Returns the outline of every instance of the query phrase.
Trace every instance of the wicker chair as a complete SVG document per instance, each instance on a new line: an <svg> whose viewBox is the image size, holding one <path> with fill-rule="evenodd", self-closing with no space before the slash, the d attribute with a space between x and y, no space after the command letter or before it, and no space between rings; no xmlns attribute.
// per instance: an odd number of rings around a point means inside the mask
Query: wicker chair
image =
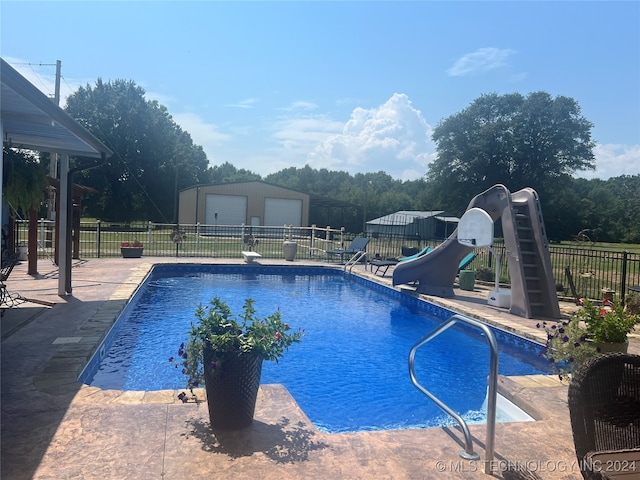
<svg viewBox="0 0 640 480"><path fill-rule="evenodd" d="M592 479L613 478L597 468L590 467L589 460L594 453L640 448L640 356L620 353L612 353L597 356L589 360L574 373L568 392L568 403L576 454L584 479Z"/></svg>

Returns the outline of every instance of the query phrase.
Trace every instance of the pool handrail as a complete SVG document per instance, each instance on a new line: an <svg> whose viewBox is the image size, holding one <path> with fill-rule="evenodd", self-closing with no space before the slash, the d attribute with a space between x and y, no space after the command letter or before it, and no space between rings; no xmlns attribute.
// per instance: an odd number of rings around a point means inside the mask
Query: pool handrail
<svg viewBox="0 0 640 480"><path fill-rule="evenodd" d="M348 273L351 273L353 268L357 263L363 259L365 259L365 263L366 261L366 252L367 251L361 250L357 252L345 263L344 270L344 272L347 273L347 269L349 269Z"/></svg>
<svg viewBox="0 0 640 480"><path fill-rule="evenodd" d="M463 458L469 460L477 460L481 457L473 451L473 443L468 425L463 418L419 383L415 374L415 355L417 350L456 323L461 322L480 329L485 335L491 351L490 364L490 369L488 380L487 427L485 446L485 457L483 469L485 473L491 474L491 467L494 455L495 428L497 400L498 352L498 345L494 335L488 325L478 321L459 314L455 314L414 345L410 352L408 364L411 381L416 387L446 413L457 421L465 437L465 449L458 454Z"/></svg>

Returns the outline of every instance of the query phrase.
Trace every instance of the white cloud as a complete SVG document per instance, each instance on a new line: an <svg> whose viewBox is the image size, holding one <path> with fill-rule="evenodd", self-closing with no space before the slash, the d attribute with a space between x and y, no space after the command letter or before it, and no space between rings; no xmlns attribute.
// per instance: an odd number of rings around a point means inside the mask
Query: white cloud
<svg viewBox="0 0 640 480"><path fill-rule="evenodd" d="M304 118L285 118L278 120L274 126L274 133L270 136L286 150L292 151L302 154L306 154L317 145L323 141L330 135L340 130L343 126L342 122L335 121L325 116L316 116Z"/></svg>
<svg viewBox="0 0 640 480"><path fill-rule="evenodd" d="M315 103L304 101L296 101L287 107L283 107L279 110L288 111L305 111L314 110L318 107Z"/></svg>
<svg viewBox="0 0 640 480"><path fill-rule="evenodd" d="M234 137L226 133L222 133L215 124L208 123L199 116L193 113L180 113L172 115L173 120L185 131L190 134L194 145L201 145L211 163L216 157L215 153L217 153L221 145L231 142Z"/></svg>
<svg viewBox="0 0 640 480"><path fill-rule="evenodd" d="M253 98L247 98L233 104L229 104L225 105L226 107L241 108L243 109L254 108L254 105L260 100Z"/></svg>
<svg viewBox="0 0 640 480"><path fill-rule="evenodd" d="M474 52L466 54L457 60L451 68L447 70L448 75L453 76L464 76L472 74L480 74L500 67L505 65L507 57L516 52L510 49L486 48L481 48Z"/></svg>
<svg viewBox="0 0 640 480"><path fill-rule="evenodd" d="M624 175L636 175L640 174L640 145L598 144L594 149L594 153L596 160L596 170L576 172L574 176L588 179L597 178L605 180L609 178Z"/></svg>
<svg viewBox="0 0 640 480"><path fill-rule="evenodd" d="M423 117L421 112L413 107L408 97L404 94L395 93L381 106L370 109L356 108L340 133L329 136L313 149L308 158L310 167L346 171L350 173L384 171L395 178L406 180L419 178L426 173L428 163L434 158L435 146L430 139L431 129Z"/></svg>

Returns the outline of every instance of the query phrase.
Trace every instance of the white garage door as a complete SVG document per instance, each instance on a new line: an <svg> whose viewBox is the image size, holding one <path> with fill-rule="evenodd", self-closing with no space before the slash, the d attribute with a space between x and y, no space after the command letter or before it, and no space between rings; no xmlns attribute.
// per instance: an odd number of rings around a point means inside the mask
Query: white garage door
<svg viewBox="0 0 640 480"><path fill-rule="evenodd" d="M302 212L302 199L296 199L265 198L265 216L264 225L269 226L282 226L286 225L301 226Z"/></svg>
<svg viewBox="0 0 640 480"><path fill-rule="evenodd" d="M207 194L206 197L205 223L211 225L237 225L246 224L247 214L247 196L225 195Z"/></svg>

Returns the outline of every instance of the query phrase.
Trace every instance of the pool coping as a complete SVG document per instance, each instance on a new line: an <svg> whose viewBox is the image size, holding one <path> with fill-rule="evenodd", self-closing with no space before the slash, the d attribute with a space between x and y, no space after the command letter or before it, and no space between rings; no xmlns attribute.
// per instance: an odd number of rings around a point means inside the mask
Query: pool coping
<svg viewBox="0 0 640 480"><path fill-rule="evenodd" d="M53 343L61 346L34 378L35 388L43 393L55 396L63 396L72 395L77 402L95 404L179 404L184 403L178 396L186 389L146 391L107 390L79 383L78 378L101 344L136 291L155 266L176 264L172 262L155 261L142 263L135 268L126 281L119 285L106 301L76 331L71 337L57 337ZM537 343L541 343L540 332L526 330L525 326L519 325L515 322L511 325L505 325L503 321L492 319L443 299L419 295L405 287L392 287L380 277L365 273L358 272L358 276L401 293L412 295L435 305L481 321L496 328ZM529 375L510 378L507 382L504 377L500 375L499 392L507 399L537 419L541 416L534 407L526 402L520 401L514 393L514 385L540 387L561 386L559 380L554 375ZM228 265L239 266L233 263L216 263L186 262L178 265L208 265L217 266ZM194 389L198 403L206 401L205 389ZM313 265L314 269L323 268L334 270L342 270L336 265ZM272 267L309 268L309 265L294 266L278 264Z"/></svg>

